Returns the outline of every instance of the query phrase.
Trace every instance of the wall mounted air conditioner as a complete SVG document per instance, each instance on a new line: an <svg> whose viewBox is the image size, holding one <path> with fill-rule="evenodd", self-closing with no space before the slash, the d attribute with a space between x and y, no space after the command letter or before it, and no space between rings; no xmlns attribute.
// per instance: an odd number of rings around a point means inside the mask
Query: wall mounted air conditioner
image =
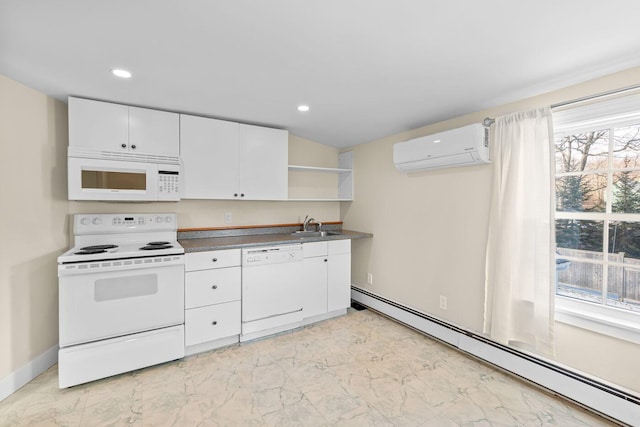
<svg viewBox="0 0 640 427"><path fill-rule="evenodd" d="M405 172L414 172L429 169L490 163L488 143L488 129L481 124L474 124L394 144L393 149L394 164L398 170Z"/></svg>

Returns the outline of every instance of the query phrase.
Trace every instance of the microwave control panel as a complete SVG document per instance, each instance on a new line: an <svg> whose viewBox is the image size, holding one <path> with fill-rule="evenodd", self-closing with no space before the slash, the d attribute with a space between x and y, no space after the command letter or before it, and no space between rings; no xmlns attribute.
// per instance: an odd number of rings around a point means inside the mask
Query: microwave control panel
<svg viewBox="0 0 640 427"><path fill-rule="evenodd" d="M158 172L158 196L159 200L180 200L180 187L179 172L177 171L166 170L160 169Z"/></svg>

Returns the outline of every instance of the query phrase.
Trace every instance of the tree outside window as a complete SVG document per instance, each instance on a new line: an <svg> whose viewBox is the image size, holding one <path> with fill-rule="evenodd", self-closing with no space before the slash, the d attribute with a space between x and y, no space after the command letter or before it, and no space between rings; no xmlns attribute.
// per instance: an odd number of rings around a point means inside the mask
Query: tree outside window
<svg viewBox="0 0 640 427"><path fill-rule="evenodd" d="M640 123L629 126L592 129L555 136L556 182L556 240L558 257L570 261L558 274L557 294L640 312Z"/></svg>

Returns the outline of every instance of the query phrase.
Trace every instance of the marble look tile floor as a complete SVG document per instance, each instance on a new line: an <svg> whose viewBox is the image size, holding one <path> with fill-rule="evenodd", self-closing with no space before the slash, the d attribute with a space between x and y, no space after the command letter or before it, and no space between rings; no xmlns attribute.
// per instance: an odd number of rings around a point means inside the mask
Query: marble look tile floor
<svg viewBox="0 0 640 427"><path fill-rule="evenodd" d="M275 337L205 353L177 361L62 390L57 387L57 365L53 367L0 403L0 426L105 426L130 425L153 426L249 426L253 425L302 426L597 426L614 425L607 420L544 392L371 311L358 311Z"/></svg>

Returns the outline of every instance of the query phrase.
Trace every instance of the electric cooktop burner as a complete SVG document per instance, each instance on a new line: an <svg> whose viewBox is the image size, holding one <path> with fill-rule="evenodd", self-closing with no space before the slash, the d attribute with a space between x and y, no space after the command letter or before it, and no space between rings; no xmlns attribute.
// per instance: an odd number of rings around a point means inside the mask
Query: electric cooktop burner
<svg viewBox="0 0 640 427"><path fill-rule="evenodd" d="M107 252L107 249L113 249L118 247L117 245L109 244L105 245L95 245L83 247L78 251L74 254L81 255L86 255L103 253Z"/></svg>
<svg viewBox="0 0 640 427"><path fill-rule="evenodd" d="M102 250L113 249L118 247L118 245L112 244L105 244L101 245L96 245L88 246L80 248L82 250Z"/></svg>
<svg viewBox="0 0 640 427"><path fill-rule="evenodd" d="M153 250L168 249L174 247L167 241L153 241L155 242L150 242L145 246L141 247L140 250Z"/></svg>
<svg viewBox="0 0 640 427"><path fill-rule="evenodd" d="M104 249L81 249L81 250L74 252L74 254L79 255L88 255L95 254L104 253L108 252Z"/></svg>

